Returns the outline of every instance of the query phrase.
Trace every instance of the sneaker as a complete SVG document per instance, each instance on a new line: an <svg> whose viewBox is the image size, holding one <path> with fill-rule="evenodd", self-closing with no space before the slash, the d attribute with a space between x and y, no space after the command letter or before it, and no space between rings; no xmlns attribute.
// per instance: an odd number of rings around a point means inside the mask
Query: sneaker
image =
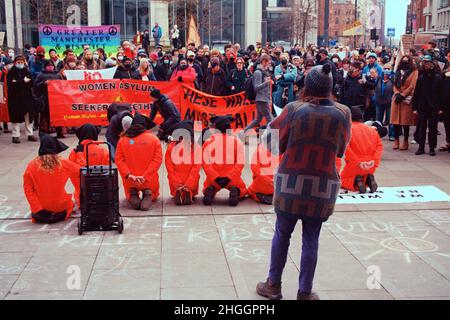
<svg viewBox="0 0 450 320"><path fill-rule="evenodd" d="M416 140L413 139L411 142L411 144L418 144Z"/></svg>
<svg viewBox="0 0 450 320"><path fill-rule="evenodd" d="M208 187L207 187L204 193L203 201L204 205L211 206L215 196L216 190L214 186L210 186Z"/></svg>
<svg viewBox="0 0 450 320"><path fill-rule="evenodd" d="M137 189L133 188L131 188L130 191L130 197L129 202L132 208L136 210L140 210L141 201L139 197L139 192Z"/></svg>
<svg viewBox="0 0 450 320"><path fill-rule="evenodd" d="M429 155L435 157L433 156L437 156L436 155L435 149L430 149Z"/></svg>
<svg viewBox="0 0 450 320"><path fill-rule="evenodd" d="M256 196L260 203L268 205L272 205L273 203L273 195L269 195L258 193L257 192Z"/></svg>
<svg viewBox="0 0 450 320"><path fill-rule="evenodd" d="M423 149L419 149L415 154L417 155L421 155L425 154L425 151Z"/></svg>
<svg viewBox="0 0 450 320"><path fill-rule="evenodd" d="M32 136L28 136L28 141L35 142L39 141L38 140L35 136L31 135Z"/></svg>
<svg viewBox="0 0 450 320"><path fill-rule="evenodd" d="M239 202L240 191L237 187L233 187L230 189L229 200L229 205L233 207L235 207L237 206Z"/></svg>
<svg viewBox="0 0 450 320"><path fill-rule="evenodd" d="M354 185L361 194L365 194L366 192L366 186L364 182L364 180L362 176L356 176L355 178Z"/></svg>
<svg viewBox="0 0 450 320"><path fill-rule="evenodd" d="M320 299L317 293L312 292L312 293L307 294L299 292L297 294L297 300L309 301L320 300Z"/></svg>
<svg viewBox="0 0 450 320"><path fill-rule="evenodd" d="M271 281L267 278L266 282L261 282L257 284L256 291L258 295L268 298L270 300L279 300L283 299L282 292L282 284L281 282L276 284Z"/></svg>
<svg viewBox="0 0 450 320"><path fill-rule="evenodd" d="M152 199L152 194L151 190L147 189L143 191L143 198L141 202L140 203L140 210L143 211L147 211L151 209L152 207L153 202Z"/></svg>
<svg viewBox="0 0 450 320"><path fill-rule="evenodd" d="M21 143L19 138L17 137L13 137L12 139L12 143L15 144L20 144Z"/></svg>
<svg viewBox="0 0 450 320"><path fill-rule="evenodd" d="M175 198L174 196L175 204L178 206L182 206L183 204L182 196L181 191L177 190L179 191L176 191Z"/></svg>
<svg viewBox="0 0 450 320"><path fill-rule="evenodd" d="M366 181L366 185L369 187L370 191L370 193L375 193L377 191L378 187L378 186L375 179L374 175L370 174L367 177Z"/></svg>

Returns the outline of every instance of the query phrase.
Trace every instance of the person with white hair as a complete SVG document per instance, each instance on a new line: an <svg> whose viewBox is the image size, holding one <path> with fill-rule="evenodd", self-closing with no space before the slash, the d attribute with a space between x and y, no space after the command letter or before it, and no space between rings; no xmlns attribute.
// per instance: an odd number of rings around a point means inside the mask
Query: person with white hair
<svg viewBox="0 0 450 320"><path fill-rule="evenodd" d="M171 31L171 38L173 45L174 48L178 48L179 46L179 44L178 44L180 33L179 35L179 30L177 25L174 25L172 30Z"/></svg>

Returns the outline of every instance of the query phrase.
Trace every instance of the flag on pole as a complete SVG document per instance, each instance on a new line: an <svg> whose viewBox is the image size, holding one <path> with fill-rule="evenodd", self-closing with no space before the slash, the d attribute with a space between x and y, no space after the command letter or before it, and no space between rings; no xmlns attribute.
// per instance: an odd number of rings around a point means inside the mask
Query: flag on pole
<svg viewBox="0 0 450 320"><path fill-rule="evenodd" d="M201 45L201 41L199 33L193 16L191 16L189 27L188 38L188 42L186 43L195 43L196 47L198 47Z"/></svg>

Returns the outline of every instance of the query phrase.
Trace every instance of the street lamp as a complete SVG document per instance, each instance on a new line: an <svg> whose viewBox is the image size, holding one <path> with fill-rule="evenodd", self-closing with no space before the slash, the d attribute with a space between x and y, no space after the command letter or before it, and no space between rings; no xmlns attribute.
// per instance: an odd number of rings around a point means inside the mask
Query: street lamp
<svg viewBox="0 0 450 320"><path fill-rule="evenodd" d="M355 0L354 18L355 25L356 24L358 17L358 0ZM357 42L356 37L357 39L356 33L354 36L354 49L356 49Z"/></svg>

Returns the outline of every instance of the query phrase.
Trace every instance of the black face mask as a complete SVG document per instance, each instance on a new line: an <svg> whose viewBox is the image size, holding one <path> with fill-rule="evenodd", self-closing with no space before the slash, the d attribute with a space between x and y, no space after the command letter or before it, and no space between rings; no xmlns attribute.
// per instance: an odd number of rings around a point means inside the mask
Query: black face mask
<svg viewBox="0 0 450 320"><path fill-rule="evenodd" d="M316 54L315 58L317 59L315 60L320 62L321 60L322 59L320 54Z"/></svg>
<svg viewBox="0 0 450 320"><path fill-rule="evenodd" d="M234 62L235 60L235 58L234 57L230 57L229 61L230 59L230 62Z"/></svg>
<svg viewBox="0 0 450 320"><path fill-rule="evenodd" d="M211 63L211 68L213 68L213 69L217 67L219 65L216 63Z"/></svg>
<svg viewBox="0 0 450 320"><path fill-rule="evenodd" d="M401 62L400 67L401 70L408 70L409 68L409 63L407 62Z"/></svg>
<svg viewBox="0 0 450 320"><path fill-rule="evenodd" d="M126 64L123 66L127 69L130 69L131 68L131 64Z"/></svg>
<svg viewBox="0 0 450 320"><path fill-rule="evenodd" d="M280 56L281 54L281 52L275 52L276 57L277 56Z"/></svg>
<svg viewBox="0 0 450 320"><path fill-rule="evenodd" d="M284 67L285 66L288 64L288 61L284 59L282 61L281 59L281 63Z"/></svg>
<svg viewBox="0 0 450 320"><path fill-rule="evenodd" d="M186 65L180 65L179 68L181 70L185 70L189 67Z"/></svg>
<svg viewBox="0 0 450 320"><path fill-rule="evenodd" d="M195 58L188 58L188 61L192 63L193 62L195 61Z"/></svg>

